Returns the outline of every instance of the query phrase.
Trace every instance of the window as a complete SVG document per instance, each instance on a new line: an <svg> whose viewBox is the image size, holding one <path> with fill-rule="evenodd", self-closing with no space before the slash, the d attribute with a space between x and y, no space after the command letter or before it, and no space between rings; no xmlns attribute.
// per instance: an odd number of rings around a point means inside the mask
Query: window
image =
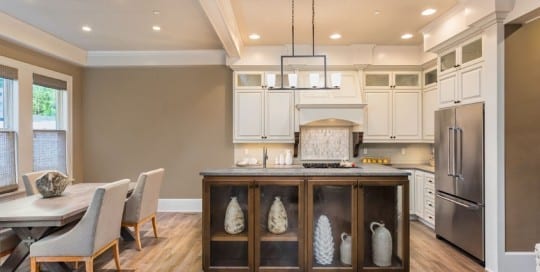
<svg viewBox="0 0 540 272"><path fill-rule="evenodd" d="M16 134L13 128L12 112L13 110L13 95L14 89L17 83L17 70L13 68L1 65L0 66L0 193L3 193L16 190L18 189L17 181L16 148Z"/></svg>
<svg viewBox="0 0 540 272"><path fill-rule="evenodd" d="M45 76L34 74L33 97L33 127L34 131L33 140L33 171L50 170L57 170L67 174L66 129L67 127L66 122L67 118L64 110L67 103L66 82Z"/></svg>

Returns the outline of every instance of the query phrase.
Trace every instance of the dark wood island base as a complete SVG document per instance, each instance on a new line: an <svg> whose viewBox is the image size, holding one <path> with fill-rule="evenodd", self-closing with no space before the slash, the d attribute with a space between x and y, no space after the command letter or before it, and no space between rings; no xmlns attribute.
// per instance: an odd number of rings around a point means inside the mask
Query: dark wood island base
<svg viewBox="0 0 540 272"><path fill-rule="evenodd" d="M365 174L353 176L349 173L343 176L321 175L286 176L282 175L272 176L270 171L263 175L246 176L210 174L204 175L203 184L203 268L204 272L217 271L409 271L409 190L407 174L402 172L386 176L382 175L369 176ZM392 242L390 266L377 266L374 262L370 224L373 222L383 223L390 233ZM225 231L225 215L231 197L236 197L244 216L242 232L236 234L230 234ZM274 234L269 231L268 223L269 211L277 196L282 202L287 214L287 230L281 234ZM351 234L350 244L341 240Z"/></svg>

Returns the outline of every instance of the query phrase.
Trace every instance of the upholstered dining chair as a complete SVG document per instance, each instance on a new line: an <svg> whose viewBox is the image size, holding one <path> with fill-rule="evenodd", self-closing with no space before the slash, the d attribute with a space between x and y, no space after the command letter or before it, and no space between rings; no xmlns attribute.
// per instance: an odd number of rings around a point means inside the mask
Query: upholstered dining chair
<svg viewBox="0 0 540 272"><path fill-rule="evenodd" d="M7 255L11 253L15 247L19 244L20 240L16 234L10 229L0 229L0 258Z"/></svg>
<svg viewBox="0 0 540 272"><path fill-rule="evenodd" d="M140 174L135 188L132 194L126 202L122 223L122 227L133 227L138 250L140 251L142 247L140 236L140 226L150 220L152 220L154 235L157 239L158 235L156 217L157 208L160 190L163 178L164 169L160 168L152 171L144 172Z"/></svg>
<svg viewBox="0 0 540 272"><path fill-rule="evenodd" d="M30 248L30 253L31 271L35 272L39 271L39 263L48 262L85 262L87 272L93 271L93 259L112 247L114 248L114 258L117 270L120 270L119 252L118 241L120 234L121 217L128 189L129 180L125 179L105 185L96 189L92 200L86 212L80 221L71 229L63 230L52 234L32 244Z"/></svg>
<svg viewBox="0 0 540 272"><path fill-rule="evenodd" d="M38 191L36 185L36 180L44 174L50 171L51 170L46 170L42 171L32 172L22 175L23 183L24 183L25 189L27 196L30 196L38 193Z"/></svg>

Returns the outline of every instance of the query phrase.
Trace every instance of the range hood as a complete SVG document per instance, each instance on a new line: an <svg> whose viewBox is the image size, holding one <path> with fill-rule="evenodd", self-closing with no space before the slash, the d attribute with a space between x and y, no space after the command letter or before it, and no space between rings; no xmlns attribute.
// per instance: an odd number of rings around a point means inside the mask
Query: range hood
<svg viewBox="0 0 540 272"><path fill-rule="evenodd" d="M298 110L298 122L299 126L351 126L354 133L357 132L363 131L364 115L364 107L368 104L297 104L296 107Z"/></svg>

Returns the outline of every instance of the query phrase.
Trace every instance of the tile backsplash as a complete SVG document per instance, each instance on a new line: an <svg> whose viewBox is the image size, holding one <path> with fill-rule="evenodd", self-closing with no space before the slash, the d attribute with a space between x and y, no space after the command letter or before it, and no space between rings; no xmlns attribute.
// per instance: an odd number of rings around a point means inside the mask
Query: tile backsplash
<svg viewBox="0 0 540 272"><path fill-rule="evenodd" d="M349 127L301 127L300 150L300 158L303 160L334 160L349 159L351 131Z"/></svg>

